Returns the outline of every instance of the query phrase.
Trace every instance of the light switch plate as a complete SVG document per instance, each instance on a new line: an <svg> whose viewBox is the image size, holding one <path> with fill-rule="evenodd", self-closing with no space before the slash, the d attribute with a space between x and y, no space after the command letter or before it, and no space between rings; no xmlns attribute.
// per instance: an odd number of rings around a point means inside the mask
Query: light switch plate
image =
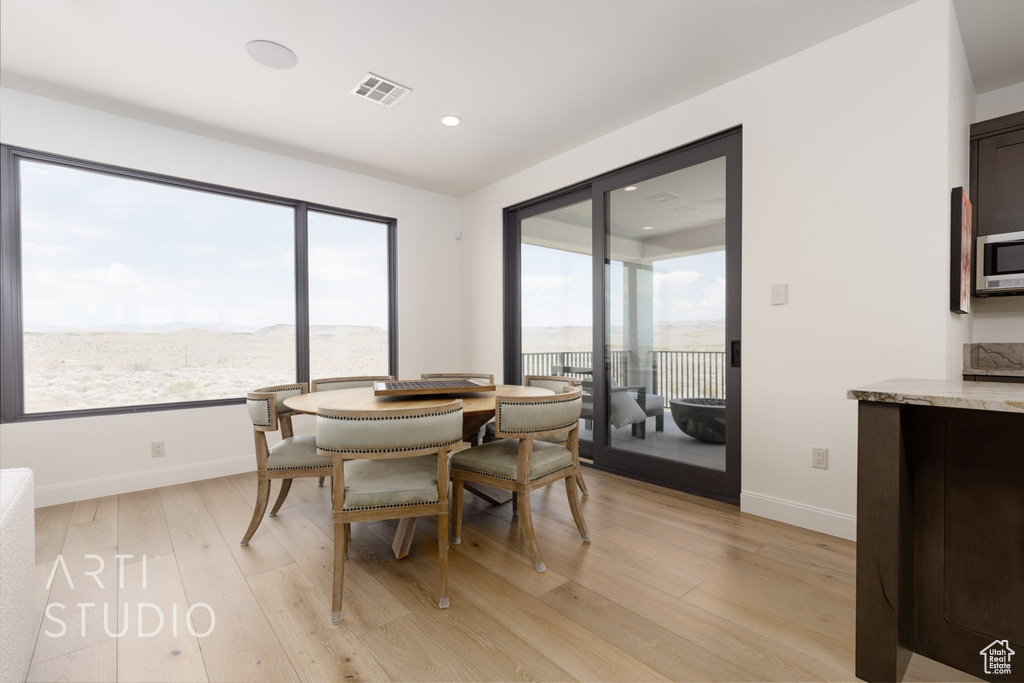
<svg viewBox="0 0 1024 683"><path fill-rule="evenodd" d="M776 283L770 285L770 293L771 305L782 305L788 303L788 283Z"/></svg>

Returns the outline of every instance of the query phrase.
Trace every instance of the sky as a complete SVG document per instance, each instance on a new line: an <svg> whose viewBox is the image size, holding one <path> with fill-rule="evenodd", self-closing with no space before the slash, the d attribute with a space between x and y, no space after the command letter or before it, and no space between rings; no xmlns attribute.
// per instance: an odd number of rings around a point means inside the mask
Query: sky
<svg viewBox="0 0 1024 683"><path fill-rule="evenodd" d="M592 261L589 255L526 244L522 247L522 327L592 326ZM710 320L725 320L725 250L658 261L654 262L654 295L653 312L654 322ZM610 270L609 287L611 293L610 314L613 326L623 319L622 281L624 269L621 262L613 262Z"/></svg>
<svg viewBox="0 0 1024 683"><path fill-rule="evenodd" d="M23 160L21 173L23 310L25 330L52 328L152 327L176 323L213 329L255 330L270 325L295 323L294 208L286 206L173 187L37 162ZM311 211L309 222L310 320L313 325L342 324L387 327L387 230L384 224Z"/></svg>

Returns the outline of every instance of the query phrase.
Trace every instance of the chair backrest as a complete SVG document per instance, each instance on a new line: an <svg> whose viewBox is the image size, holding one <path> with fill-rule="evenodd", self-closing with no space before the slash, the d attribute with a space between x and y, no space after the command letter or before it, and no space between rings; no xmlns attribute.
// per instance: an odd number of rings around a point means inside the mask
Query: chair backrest
<svg viewBox="0 0 1024 683"><path fill-rule="evenodd" d="M548 389L556 393L563 393L565 389L575 387L581 385L581 380L575 377L561 376L528 375L524 377L524 385L528 387L538 387Z"/></svg>
<svg viewBox="0 0 1024 683"><path fill-rule="evenodd" d="M310 384L311 392L325 391L346 389L367 387L371 387L378 382L394 381L394 376L359 376L324 378L311 380Z"/></svg>
<svg viewBox="0 0 1024 683"><path fill-rule="evenodd" d="M456 372L454 373L427 373L421 374L421 379L465 379L476 380L488 384L494 384L494 375L483 373L462 373Z"/></svg>
<svg viewBox="0 0 1024 683"><path fill-rule="evenodd" d="M500 438L512 437L516 438L531 434L538 435L563 432L577 426L582 411L582 392L577 386L560 394L531 397L509 397L497 396L495 435Z"/></svg>
<svg viewBox="0 0 1024 683"><path fill-rule="evenodd" d="M278 430L279 418L289 417L295 412L284 406L284 400L292 396L309 393L305 382L261 388L246 394L246 406L251 420L256 431L270 432Z"/></svg>
<svg viewBox="0 0 1024 683"><path fill-rule="evenodd" d="M317 454L328 456L339 454L348 459L379 459L416 456L439 451L462 440L463 408L461 398L437 406L390 410L370 411L318 408L316 422Z"/></svg>

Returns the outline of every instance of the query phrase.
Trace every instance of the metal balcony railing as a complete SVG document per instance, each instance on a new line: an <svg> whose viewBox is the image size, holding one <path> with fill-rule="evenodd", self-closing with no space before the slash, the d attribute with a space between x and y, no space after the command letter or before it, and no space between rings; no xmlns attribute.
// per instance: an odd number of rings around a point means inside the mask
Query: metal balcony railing
<svg viewBox="0 0 1024 683"><path fill-rule="evenodd" d="M702 351L652 351L647 354L647 363L634 365L634 372L649 373L649 385L651 393L663 396L668 408L668 401L674 398L726 398L726 353ZM593 353L588 351L560 351L522 354L523 375L549 375L557 368L593 368ZM631 351L612 351L608 357L611 380L620 385L633 384L637 381L627 381L627 369L631 367ZM575 373L581 378L589 375Z"/></svg>

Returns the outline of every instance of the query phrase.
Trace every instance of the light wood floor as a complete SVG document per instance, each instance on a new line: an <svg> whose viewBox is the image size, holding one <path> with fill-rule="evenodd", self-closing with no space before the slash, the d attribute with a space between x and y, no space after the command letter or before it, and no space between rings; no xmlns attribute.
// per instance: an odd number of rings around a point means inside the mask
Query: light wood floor
<svg viewBox="0 0 1024 683"><path fill-rule="evenodd" d="M734 507L585 469L591 492L582 505L594 542L584 545L574 527L562 485L534 493L534 520L548 570L536 573L507 506L491 507L467 494L462 545L452 547L450 565L451 608L437 609L436 524L421 520L410 557L396 562L390 548L395 522L355 525L345 577L344 621L337 626L330 623L331 517L328 491L311 479L296 480L287 503L277 518L266 518L248 548L238 546L249 520L256 488L254 474L235 476L39 509L36 516L36 600L40 623L29 681L321 681L370 679L467 681L854 680L854 543L739 513ZM967 675L915 655L907 680L967 680ZM198 603L208 603L216 617L211 634L197 639L185 627L185 610ZM193 630L201 635L211 627L207 609L198 606ZM56 620L41 616L49 603L51 615L67 624L63 636ZM78 603L95 603L82 620ZM119 573L115 554L130 555ZM89 554L105 558L104 570L93 577L99 562ZM171 626L177 606L177 638ZM72 589L57 556L66 564Z"/></svg>

